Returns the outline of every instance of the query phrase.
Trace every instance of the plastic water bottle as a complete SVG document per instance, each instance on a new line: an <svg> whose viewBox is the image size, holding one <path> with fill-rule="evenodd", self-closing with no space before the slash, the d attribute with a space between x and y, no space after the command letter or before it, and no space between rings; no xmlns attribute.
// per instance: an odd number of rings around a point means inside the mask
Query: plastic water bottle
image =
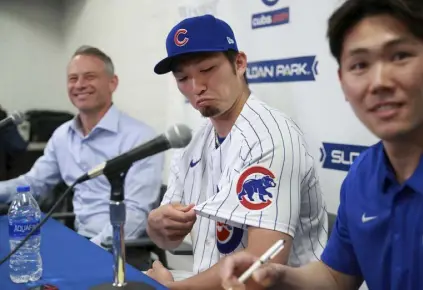
<svg viewBox="0 0 423 290"><path fill-rule="evenodd" d="M9 237L11 249L14 249L27 235L30 231L40 223L41 213L40 209L30 190L30 186L21 186L17 188L17 193L10 206L8 214L9 222ZM25 283L29 281L36 281L40 279L42 274L42 261L40 253L40 247L41 239L40 230L37 230L15 254L11 256L9 261L10 271L10 277L13 282L18 283Z"/></svg>

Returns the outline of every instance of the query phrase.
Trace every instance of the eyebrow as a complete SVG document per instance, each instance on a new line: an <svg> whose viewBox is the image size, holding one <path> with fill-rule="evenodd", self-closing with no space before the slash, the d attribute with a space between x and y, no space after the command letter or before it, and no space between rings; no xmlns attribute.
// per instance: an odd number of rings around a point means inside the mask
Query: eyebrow
<svg viewBox="0 0 423 290"><path fill-rule="evenodd" d="M408 37L401 37L389 41L383 44L381 47L384 49L392 48L393 47L402 44L413 44L417 42L413 40ZM360 48L355 48L350 50L347 54L348 56L352 56L360 54L365 54L370 52L370 49L366 48L364 48L358 47Z"/></svg>
<svg viewBox="0 0 423 290"><path fill-rule="evenodd" d="M173 73L182 73L182 71L180 67L180 65L176 66L173 68Z"/></svg>
<svg viewBox="0 0 423 290"><path fill-rule="evenodd" d="M93 74L97 74L97 72L93 71L86 71L88 72L76 73L69 73L69 76L74 75L72 76L76 76L80 74L85 75Z"/></svg>
<svg viewBox="0 0 423 290"><path fill-rule="evenodd" d="M86 72L81 74L84 76L97 76L97 73L93 72ZM68 74L67 78L69 79L71 78L78 77L78 74L76 73L70 73L72 74Z"/></svg>

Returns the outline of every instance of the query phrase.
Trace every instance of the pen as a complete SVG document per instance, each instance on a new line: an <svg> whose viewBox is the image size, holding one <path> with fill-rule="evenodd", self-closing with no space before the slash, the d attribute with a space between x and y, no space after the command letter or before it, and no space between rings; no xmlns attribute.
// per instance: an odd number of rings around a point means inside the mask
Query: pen
<svg viewBox="0 0 423 290"><path fill-rule="evenodd" d="M284 240L279 240L270 248L252 265L238 278L239 283L244 283L253 273L255 271L263 264L274 258L284 247Z"/></svg>

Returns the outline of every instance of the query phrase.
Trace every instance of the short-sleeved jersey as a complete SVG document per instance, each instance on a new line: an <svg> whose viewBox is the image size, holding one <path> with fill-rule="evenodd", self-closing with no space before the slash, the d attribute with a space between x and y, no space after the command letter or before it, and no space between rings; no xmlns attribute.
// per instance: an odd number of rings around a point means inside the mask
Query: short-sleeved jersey
<svg viewBox="0 0 423 290"><path fill-rule="evenodd" d="M292 266L299 266L319 259L327 240L327 214L313 158L309 152L301 130L292 120L279 111L250 95L240 114L228 135L220 146L216 146L216 134L210 119L205 122L194 135L192 140L187 147L178 151L172 160L167 192L162 203L179 202L186 204L194 203L198 217L191 233L194 255L194 274L203 271L214 265L221 257L243 249L247 247L248 227L255 227L283 232L293 237L293 246L290 253L288 264Z"/></svg>

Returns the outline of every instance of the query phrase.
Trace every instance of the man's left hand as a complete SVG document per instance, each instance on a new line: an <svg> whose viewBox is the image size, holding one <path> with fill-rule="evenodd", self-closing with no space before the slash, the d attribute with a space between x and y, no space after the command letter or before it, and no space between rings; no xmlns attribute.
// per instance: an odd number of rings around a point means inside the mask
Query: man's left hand
<svg viewBox="0 0 423 290"><path fill-rule="evenodd" d="M157 281L163 285L167 285L170 283L174 282L174 279L172 273L167 269L163 266L161 262L156 260L153 264L151 269L149 269L146 273L148 276Z"/></svg>

